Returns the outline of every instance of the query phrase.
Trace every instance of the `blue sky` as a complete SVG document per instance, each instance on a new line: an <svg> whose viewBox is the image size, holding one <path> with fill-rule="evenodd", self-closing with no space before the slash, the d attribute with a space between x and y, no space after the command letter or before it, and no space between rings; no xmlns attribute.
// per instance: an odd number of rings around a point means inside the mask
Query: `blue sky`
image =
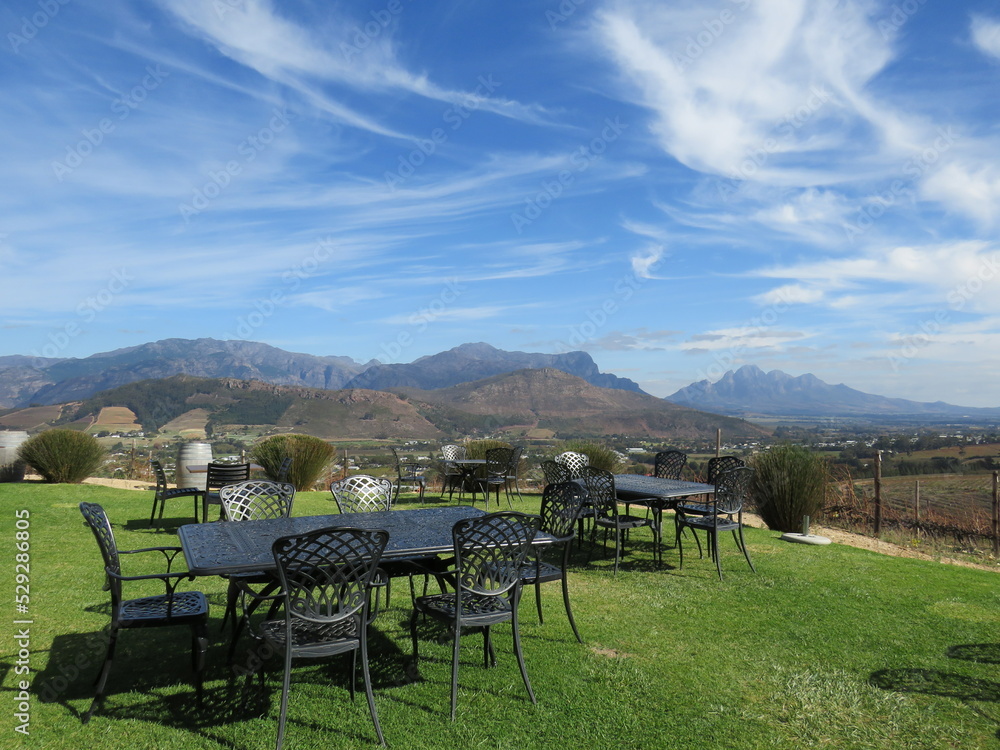
<svg viewBox="0 0 1000 750"><path fill-rule="evenodd" d="M468 342L484 341L502 349L541 352L588 351L602 370L631 378L658 397L749 362L885 395L974 406L998 406L1000 362L1000 11L994 2L783 0L490 2L183 0L168 1L14 0L0 10L4 120L0 228L0 354L77 357L170 337L245 338L296 351L403 363Z"/></svg>

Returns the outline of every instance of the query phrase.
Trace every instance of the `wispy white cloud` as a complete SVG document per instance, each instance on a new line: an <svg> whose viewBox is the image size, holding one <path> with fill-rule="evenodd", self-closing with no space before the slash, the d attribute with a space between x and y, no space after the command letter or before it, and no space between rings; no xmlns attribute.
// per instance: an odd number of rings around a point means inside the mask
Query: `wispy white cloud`
<svg viewBox="0 0 1000 750"><path fill-rule="evenodd" d="M970 23L971 38L978 49L985 54L1000 60L1000 21L977 14L972 17Z"/></svg>

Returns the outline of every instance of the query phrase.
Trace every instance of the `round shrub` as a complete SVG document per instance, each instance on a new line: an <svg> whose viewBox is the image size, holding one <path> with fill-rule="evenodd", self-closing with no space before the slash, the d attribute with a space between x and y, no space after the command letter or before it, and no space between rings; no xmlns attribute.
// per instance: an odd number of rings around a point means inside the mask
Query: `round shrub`
<svg viewBox="0 0 1000 750"><path fill-rule="evenodd" d="M49 483L80 483L95 472L102 464L106 451L95 437L85 433L67 429L50 429L30 438L21 445L18 452L18 458L31 467Z"/></svg>
<svg viewBox="0 0 1000 750"><path fill-rule="evenodd" d="M756 455L751 459L750 464L754 470L751 486L751 499L756 511L771 530L786 532L801 531L804 515L814 519L821 513L825 503L825 492L829 477L829 468L827 462L817 454L802 446L782 445Z"/></svg>
<svg viewBox="0 0 1000 750"><path fill-rule="evenodd" d="M334 456L334 449L330 444L317 437L294 434L285 434L271 437L255 444L250 451L251 459L264 468L266 474L272 479L276 478L282 462L287 457L291 458L291 463L288 480L299 491L311 490L327 469Z"/></svg>

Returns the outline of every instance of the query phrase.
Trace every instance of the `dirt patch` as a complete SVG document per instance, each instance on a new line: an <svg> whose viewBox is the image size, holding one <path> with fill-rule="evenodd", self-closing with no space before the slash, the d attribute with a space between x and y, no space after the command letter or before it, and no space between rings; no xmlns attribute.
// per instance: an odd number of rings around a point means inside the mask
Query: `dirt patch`
<svg viewBox="0 0 1000 750"><path fill-rule="evenodd" d="M900 545L889 543L873 537L832 528L810 525L809 533L829 538L834 543L865 549L886 555L939 562L945 564L950 564L995 572L1000 572L997 567L954 558L932 555ZM744 522L749 526L756 528L767 528L758 515L744 513Z"/></svg>

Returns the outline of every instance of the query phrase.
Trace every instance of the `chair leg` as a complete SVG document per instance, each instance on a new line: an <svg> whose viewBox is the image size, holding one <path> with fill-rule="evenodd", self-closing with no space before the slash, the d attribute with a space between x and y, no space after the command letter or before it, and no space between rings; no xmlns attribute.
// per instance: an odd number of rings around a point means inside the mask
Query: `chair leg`
<svg viewBox="0 0 1000 750"><path fill-rule="evenodd" d="M537 578L535 584L536 602L536 606L539 620L539 624L544 624L543 618L541 596L541 582Z"/></svg>
<svg viewBox="0 0 1000 750"><path fill-rule="evenodd" d="M521 646L519 627L518 610L517 601L519 597L516 593L515 596L512 617L512 626L514 646L517 659L521 675L532 703L537 705L537 700L533 692L528 676Z"/></svg>
<svg viewBox="0 0 1000 750"><path fill-rule="evenodd" d="M192 627L192 657L195 680L197 702L200 708L203 704L203 675L205 660L209 642L207 630L207 622L196 623Z"/></svg>
<svg viewBox="0 0 1000 750"><path fill-rule="evenodd" d="M359 627L366 629L360 640L360 645L362 664L362 668L368 705L371 717L375 728L379 743L382 747L386 745L377 714L373 693L369 665L367 639L367 626L363 624Z"/></svg>
<svg viewBox="0 0 1000 750"><path fill-rule="evenodd" d="M568 582L567 567L564 563L562 573L562 580L561 580L564 603L568 619L572 629L579 643L583 643L574 618L571 606L568 587Z"/></svg>
<svg viewBox="0 0 1000 750"><path fill-rule="evenodd" d="M743 535L742 525L738 529L739 533L737 539L738 545L742 551L753 573L756 572L755 568L750 558ZM736 537L736 531L734 531L734 537Z"/></svg>
<svg viewBox="0 0 1000 750"><path fill-rule="evenodd" d="M454 721L456 717L457 701L457 689L460 643L461 628L457 620L454 624L454 631L452 669L451 700L451 720Z"/></svg>
<svg viewBox="0 0 1000 750"><path fill-rule="evenodd" d="M721 559L719 554L718 537L717 531L711 531L709 543L711 544L712 549L715 559L717 570L720 580L723 580L723 576L721 566Z"/></svg>
<svg viewBox="0 0 1000 750"><path fill-rule="evenodd" d="M288 701L290 686L291 660L292 662L290 644L286 644L282 693L281 697L278 730L276 745L276 749L280 750L282 745L286 722Z"/></svg>
<svg viewBox="0 0 1000 750"><path fill-rule="evenodd" d="M96 685L95 696L89 708L84 715L82 719L82 723L86 724L100 704L102 703L104 690L111 668L116 647L118 635L118 628L112 627L109 636L109 642L105 660L99 673L95 681Z"/></svg>

